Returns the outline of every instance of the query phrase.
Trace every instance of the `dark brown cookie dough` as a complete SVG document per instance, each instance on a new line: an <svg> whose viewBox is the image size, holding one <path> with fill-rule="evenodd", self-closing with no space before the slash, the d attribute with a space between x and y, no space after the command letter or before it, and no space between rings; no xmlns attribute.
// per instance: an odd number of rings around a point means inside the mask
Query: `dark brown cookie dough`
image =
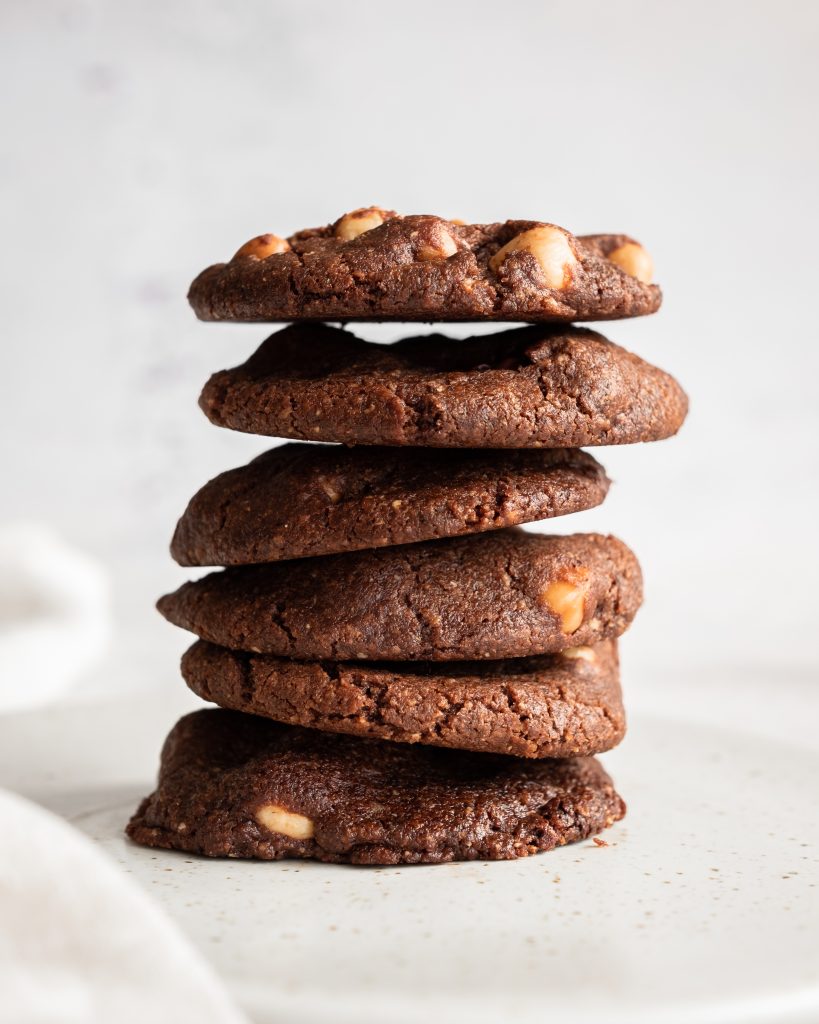
<svg viewBox="0 0 819 1024"><path fill-rule="evenodd" d="M170 551L181 565L242 565L386 546L485 531L566 514L595 506L604 499L609 483L602 468L589 454L571 449L514 450L498 452L484 450L361 448L290 443L273 449L243 467L227 471L205 485L191 500L175 531Z"/></svg>
<svg viewBox="0 0 819 1024"><path fill-rule="evenodd" d="M372 207L342 218L333 225L300 232L286 240L267 234L250 241L227 263L217 264L203 271L190 286L189 300L199 319L240 321L345 320L454 321L482 320L541 322L614 319L649 314L660 308L661 292L651 281L651 261L645 250L626 235L595 235L576 237L561 228L543 222L514 220L502 223L465 225L433 216L400 216Z"/></svg>
<svg viewBox="0 0 819 1024"><path fill-rule="evenodd" d="M228 568L186 584L157 602L165 618L213 643L234 649L308 660L462 660L519 657L552 652L620 635L628 627L642 599L641 573L635 556L619 539L593 534L544 537L513 528L479 535L261 565Z"/></svg>
<svg viewBox="0 0 819 1024"><path fill-rule="evenodd" d="M610 639L592 647L572 648L559 654L495 661L434 663L308 662L237 652L198 640L182 658L182 674L189 687L201 697L229 709L265 716L282 722L333 732L389 740L536 758L587 755L608 750L622 740L626 726L619 682L617 642Z"/></svg>
<svg viewBox="0 0 819 1024"><path fill-rule="evenodd" d="M386 865L484 859L514 859L591 836L623 817L625 806L602 767L593 758L533 761L503 756L388 743L316 732L230 711L205 709L179 720L164 744L157 790L141 804L125 830L131 839L142 845L216 857L275 859L302 858L366 865Z"/></svg>
<svg viewBox="0 0 819 1024"><path fill-rule="evenodd" d="M623 444L661 439L676 433L685 418L688 400L675 379L587 328L545 327L519 328L459 341L435 335L405 339L389 346L365 342L340 329L314 323L290 326L273 335L241 366L213 374L202 392L199 405L214 424L245 432L306 440L375 445L490 448L571 447Z"/></svg>

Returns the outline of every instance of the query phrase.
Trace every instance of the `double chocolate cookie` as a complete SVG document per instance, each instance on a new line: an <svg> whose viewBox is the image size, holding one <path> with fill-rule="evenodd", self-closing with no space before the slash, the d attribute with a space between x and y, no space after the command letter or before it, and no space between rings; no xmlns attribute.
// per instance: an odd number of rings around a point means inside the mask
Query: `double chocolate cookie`
<svg viewBox="0 0 819 1024"><path fill-rule="evenodd" d="M553 449L492 452L479 450L360 448L292 443L273 449L244 466L218 475L192 498L176 529L170 551L181 565L242 565L380 547L486 531L592 508L604 499L609 483L601 466L589 455L577 450Z"/></svg>
<svg viewBox="0 0 819 1024"><path fill-rule="evenodd" d="M626 808L600 765L592 757L539 761L377 741L315 732L225 710L208 710L192 713L177 723L164 744L156 792L143 801L127 828L129 837L142 845L210 856L265 859L300 858L373 865L517 858L591 836L623 817Z"/></svg>
<svg viewBox="0 0 819 1024"><path fill-rule="evenodd" d="M229 262L217 264L200 273L190 288L189 300L199 319L207 320L260 321L320 320L480 321L549 321L598 320L639 316L657 311L662 300L659 288L651 283L651 259L641 246L625 235L592 235L577 237L556 225L535 221L510 220L503 223L468 225L434 216L398 216L393 212L374 207L352 212L327 227L302 231L287 239L264 234L243 245Z"/></svg>
<svg viewBox="0 0 819 1024"><path fill-rule="evenodd" d="M182 658L182 674L189 687L204 699L230 709L325 731L475 751L502 753L530 758L568 757L598 753L615 746L624 736L625 722L620 690L616 641L609 640L592 647L571 648L554 655L494 661L445 663L309 662L237 652L198 640Z"/></svg>
<svg viewBox="0 0 819 1024"><path fill-rule="evenodd" d="M431 660L440 661L519 657L556 651L620 635L630 623L642 599L641 573L634 554L618 539L594 534L542 536L511 529L478 535L262 565L231 567L186 584L157 602L166 619L220 646L299 659Z"/></svg>
<svg viewBox="0 0 819 1024"><path fill-rule="evenodd" d="M688 398L673 377L576 322L640 316L657 311L662 299L647 250L627 235L575 235L551 223L533 221L476 224L367 207L287 238L262 234L195 278L188 299L200 320L292 323L271 336L241 365L213 374L200 395L200 408L219 427L293 440L213 479L194 495L176 527L170 550L180 565L224 567L180 587L157 602L164 617L200 637L182 658L182 674L192 692L221 707L183 717L165 741L156 791L141 803L126 832L137 844L210 856L261 859L301 858L369 865L517 858L588 837L622 818L626 808L593 755L617 745L625 731L616 640L629 626L642 600L642 578L636 556L615 537L584 533L556 537L527 533L520 525L591 508L602 502L610 484L601 466L580 447L655 441L676 434L687 414ZM324 321L480 321L530 324L463 339L426 334L385 345L365 341Z"/></svg>
<svg viewBox="0 0 819 1024"><path fill-rule="evenodd" d="M273 335L241 366L213 374L200 396L200 406L213 423L239 431L297 439L371 445L485 448L577 447L653 441L675 434L685 418L688 400L675 379L590 330L570 327L518 328L459 341L437 335L408 338L391 345L368 343L341 329L317 324L294 324Z"/></svg>

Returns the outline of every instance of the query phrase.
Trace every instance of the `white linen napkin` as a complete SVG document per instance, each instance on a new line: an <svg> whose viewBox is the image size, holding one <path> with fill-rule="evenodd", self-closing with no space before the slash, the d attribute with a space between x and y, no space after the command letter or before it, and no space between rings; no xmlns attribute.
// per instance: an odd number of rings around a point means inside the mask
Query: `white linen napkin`
<svg viewBox="0 0 819 1024"><path fill-rule="evenodd" d="M124 875L81 834L59 818L16 795L0 790L0 1021L16 1024L181 1024L247 1024L246 1019L232 1003L215 974L150 897Z"/></svg>

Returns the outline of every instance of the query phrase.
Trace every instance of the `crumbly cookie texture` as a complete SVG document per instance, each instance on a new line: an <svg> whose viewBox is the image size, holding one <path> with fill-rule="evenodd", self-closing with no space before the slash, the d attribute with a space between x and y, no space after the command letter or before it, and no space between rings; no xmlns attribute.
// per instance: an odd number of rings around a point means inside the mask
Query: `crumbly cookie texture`
<svg viewBox="0 0 819 1024"><path fill-rule="evenodd" d="M489 448L574 447L654 441L675 434L687 415L687 396L672 376L585 328L544 326L518 328L461 340L428 334L387 345L364 342L342 329L319 324L296 324L271 335L243 365L215 373L204 387L199 404L212 423L239 431L297 439L372 445Z"/></svg>
<svg viewBox="0 0 819 1024"><path fill-rule="evenodd" d="M538 761L416 745L412 746L323 733L280 724L260 717L221 710L203 710L186 716L174 727L164 746L156 792L143 801L127 827L129 837L141 845L217 857L265 859L304 858L364 865L390 865L484 859L515 859L589 837L624 817L625 806L602 767L592 758Z"/></svg>
<svg viewBox="0 0 819 1024"><path fill-rule="evenodd" d="M182 565L243 565L401 544L496 529L567 514L600 504L610 484L601 466L587 453L573 449L510 450L506 451L359 447L289 443L266 452L247 465L218 475L192 498L175 531L171 547L173 557Z"/></svg>
<svg viewBox="0 0 819 1024"><path fill-rule="evenodd" d="M229 261L206 268L192 283L188 298L199 319L237 321L346 320L453 321L488 320L536 322L616 319L654 313L661 305L661 291L651 280L654 266L645 248L623 234L575 236L559 226L537 221L515 220L490 224L467 224L430 215L404 216L374 206L350 212L326 227L302 231L286 239L266 233L245 243Z"/></svg>
<svg viewBox="0 0 819 1024"><path fill-rule="evenodd" d="M237 652L198 640L182 658L182 674L189 687L202 698L229 709L268 717L282 722L337 733L534 758L589 755L606 751L621 741L626 728L619 681L617 642L611 639L594 646L574 648L560 654L497 661L436 663L310 662Z"/></svg>
<svg viewBox="0 0 819 1024"><path fill-rule="evenodd" d="M625 632L642 600L642 583L638 559L619 539L595 534L542 536L514 528L471 536L269 564L228 568L188 583L159 599L158 608L169 621L211 642L228 648L308 660L428 660L443 661L524 657L592 644Z"/></svg>

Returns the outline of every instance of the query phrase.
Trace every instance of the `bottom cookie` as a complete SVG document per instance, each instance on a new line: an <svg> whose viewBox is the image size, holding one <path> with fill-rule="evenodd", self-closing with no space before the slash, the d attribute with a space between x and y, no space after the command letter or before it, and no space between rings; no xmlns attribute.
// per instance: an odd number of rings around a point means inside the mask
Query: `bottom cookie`
<svg viewBox="0 0 819 1024"><path fill-rule="evenodd" d="M143 802L125 830L137 844L216 857L275 859L302 858L367 865L517 858L589 837L623 817L626 807L599 763L591 757L539 761L355 738L284 725L263 718L219 709L194 712L180 720L164 742L157 790Z"/></svg>

